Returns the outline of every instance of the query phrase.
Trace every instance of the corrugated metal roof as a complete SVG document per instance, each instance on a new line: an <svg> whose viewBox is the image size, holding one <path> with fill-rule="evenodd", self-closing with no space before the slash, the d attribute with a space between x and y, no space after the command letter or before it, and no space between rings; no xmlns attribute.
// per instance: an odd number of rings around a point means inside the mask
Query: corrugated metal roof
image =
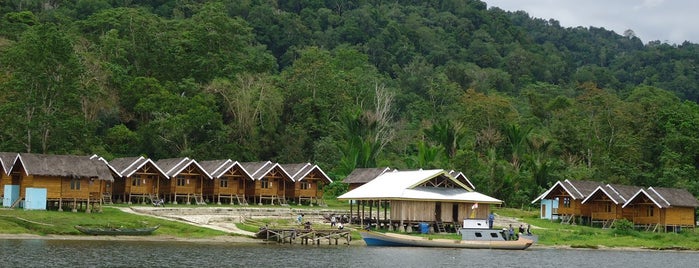
<svg viewBox="0 0 699 268"><path fill-rule="evenodd" d="M474 202L485 203L501 204L503 201L475 192L469 191L468 186L464 185L442 169L435 170L397 171L384 173L373 180L337 198L341 200L365 200L369 199L400 200L446 201ZM440 176L450 180L461 187L450 188L419 186L420 184L429 180Z"/></svg>

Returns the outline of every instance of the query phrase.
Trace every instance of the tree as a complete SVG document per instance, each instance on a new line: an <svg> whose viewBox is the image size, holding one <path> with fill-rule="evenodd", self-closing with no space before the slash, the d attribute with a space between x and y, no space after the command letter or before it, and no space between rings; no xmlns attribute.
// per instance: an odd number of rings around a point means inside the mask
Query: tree
<svg viewBox="0 0 699 268"><path fill-rule="evenodd" d="M78 145L84 133L86 122L80 117L81 113L80 96L85 94L79 84L79 80L82 70L72 46L68 35L58 27L47 24L32 27L22 35L19 42L9 49L3 60L12 74L10 79L4 86L8 93L8 98L1 109L9 114L17 115L12 123L5 125L5 131L16 142L24 145L24 151L28 152L71 151L76 149L71 147Z"/></svg>

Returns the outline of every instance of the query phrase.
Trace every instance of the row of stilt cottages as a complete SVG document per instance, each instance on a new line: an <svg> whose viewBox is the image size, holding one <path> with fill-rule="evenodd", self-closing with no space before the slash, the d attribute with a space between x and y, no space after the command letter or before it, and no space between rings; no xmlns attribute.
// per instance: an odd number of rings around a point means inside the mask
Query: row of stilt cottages
<svg viewBox="0 0 699 268"><path fill-rule="evenodd" d="M47 205L55 205L61 210L68 204L74 211L79 207L89 211L91 207L113 202L166 203L206 204L207 202L249 204L247 203L284 205L290 202L316 204L322 204L322 188L332 181L319 166L308 163L281 164L268 161L260 162L239 162L228 159L199 162L188 157L165 159L154 161L145 157L133 157L119 158L109 161L97 156L52 155L23 153L0 153L1 176L0 187L4 207L24 207L28 209L45 209Z"/></svg>
<svg viewBox="0 0 699 268"><path fill-rule="evenodd" d="M696 209L699 205L697 198L687 190L675 188L647 187L611 184L604 184L600 182L575 180L566 180L557 182L545 192L535 199L532 203L540 202L541 218L552 219L560 219L562 223L583 223L601 226L605 228L611 227L617 220L626 219L634 223L635 227L653 231L669 231L684 228L695 228L697 224Z"/></svg>

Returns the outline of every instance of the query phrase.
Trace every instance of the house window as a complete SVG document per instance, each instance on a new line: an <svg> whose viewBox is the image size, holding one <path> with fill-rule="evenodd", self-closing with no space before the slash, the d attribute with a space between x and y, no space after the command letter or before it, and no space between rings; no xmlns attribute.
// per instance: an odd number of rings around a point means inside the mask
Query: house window
<svg viewBox="0 0 699 268"><path fill-rule="evenodd" d="M604 212L611 213L612 211L612 207L611 203L606 203L605 205Z"/></svg>
<svg viewBox="0 0 699 268"><path fill-rule="evenodd" d="M70 185L70 189L73 190L80 190L80 180L78 179L71 179Z"/></svg>
<svg viewBox="0 0 699 268"><path fill-rule="evenodd" d="M177 186L185 186L186 182L186 180L184 176L177 176L176 181L177 179Z"/></svg>
<svg viewBox="0 0 699 268"><path fill-rule="evenodd" d="M267 178L262 178L261 181L261 188L266 189L270 188L269 181L269 179Z"/></svg>
<svg viewBox="0 0 699 268"><path fill-rule="evenodd" d="M650 204L647 208L646 215L648 217L653 217L654 213L654 207L651 205Z"/></svg>
<svg viewBox="0 0 699 268"><path fill-rule="evenodd" d="M228 188L228 178L221 178L220 181L220 187L223 188Z"/></svg>
<svg viewBox="0 0 699 268"><path fill-rule="evenodd" d="M571 206L571 202L570 197L564 197L563 200L563 207L568 208L572 207Z"/></svg>
<svg viewBox="0 0 699 268"><path fill-rule="evenodd" d="M138 177L133 177L131 178L132 182L132 186L140 186L141 184L141 179Z"/></svg>
<svg viewBox="0 0 699 268"><path fill-rule="evenodd" d="M300 184L300 189L305 190L310 189L310 183L306 181L301 181Z"/></svg>

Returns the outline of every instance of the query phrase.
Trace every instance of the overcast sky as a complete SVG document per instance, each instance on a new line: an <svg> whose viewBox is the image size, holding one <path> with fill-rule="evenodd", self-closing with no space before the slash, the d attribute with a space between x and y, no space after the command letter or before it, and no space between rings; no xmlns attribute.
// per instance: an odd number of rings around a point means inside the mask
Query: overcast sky
<svg viewBox="0 0 699 268"><path fill-rule="evenodd" d="M532 17L558 20L563 27L591 26L604 28L622 35L625 30L630 29L645 43L656 40L673 44L680 44L686 40L695 43L699 43L699 0L481 0L487 3L489 8L495 6L508 11L524 10Z"/></svg>

